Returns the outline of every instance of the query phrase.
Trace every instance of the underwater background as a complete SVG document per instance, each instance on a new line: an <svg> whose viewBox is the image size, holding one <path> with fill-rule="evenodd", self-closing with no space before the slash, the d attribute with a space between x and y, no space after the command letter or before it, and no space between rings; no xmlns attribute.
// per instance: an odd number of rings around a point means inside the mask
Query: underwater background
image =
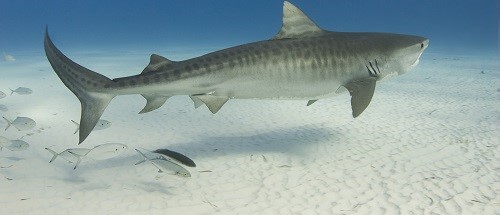
<svg viewBox="0 0 500 215"><path fill-rule="evenodd" d="M134 1L130 0L118 1L76 1L56 0L44 1L26 0L22 1L2 0L0 4L0 51L15 54L19 52L42 52L43 33L46 24L54 34L53 39L67 49L82 50L114 50L118 51L145 50L151 52L162 50L174 50L180 48L201 48L226 46L267 39L276 34L281 25L281 0L271 0L233 1L229 0L213 1L194 1L168 0ZM428 51L437 50L481 53L488 52L498 52L499 33L499 0L442 0L438 1L424 0L388 0L366 1L359 0L313 1L296 0L292 2L308 14L322 28L334 31L389 32L418 35L430 38L431 44Z"/></svg>
<svg viewBox="0 0 500 215"><path fill-rule="evenodd" d="M152 52L173 60L183 60L232 46L272 38L281 28L283 0L228 0L206 1L182 0L123 1L100 0L75 1L61 0L0 0L0 117L0 155L0 214L397 214L498 214L500 206L500 131L500 67L499 28L500 0L344 0L290 0L324 30L348 32L389 32L422 36L430 39L430 45L421 56L419 65L406 74L378 83L371 104L362 115L353 120L349 93L321 100L308 107L305 101L257 100L231 100L215 115L204 106L196 109L188 96L173 96L161 108L146 114L137 114L147 102L140 95L118 96L108 106L102 117L108 123L93 131L86 141L78 146L77 122L80 118L80 102L61 81L50 66L43 49L44 30L47 25L53 42L65 55L79 64L110 78L139 74L148 63ZM151 163L136 165L142 158L134 149L145 151L167 149L186 155L196 163L196 167L186 166L191 178L161 173ZM59 153L71 148L91 149L109 144L126 144L117 156L107 159L94 155L86 157L75 170L75 160L55 159L49 149ZM21 123L28 118L37 124L32 128ZM10 127L8 120L21 119Z"/></svg>

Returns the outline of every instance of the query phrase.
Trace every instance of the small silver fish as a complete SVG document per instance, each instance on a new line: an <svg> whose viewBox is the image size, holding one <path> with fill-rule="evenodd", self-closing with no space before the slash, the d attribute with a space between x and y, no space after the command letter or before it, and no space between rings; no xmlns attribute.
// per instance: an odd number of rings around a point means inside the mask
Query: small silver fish
<svg viewBox="0 0 500 215"><path fill-rule="evenodd" d="M77 148L67 149L59 153L56 152L49 148L45 148L46 150L50 152L53 156L49 162L50 163L54 161L57 157L61 157L71 163L75 163L78 161L78 157L73 154L86 155L90 150L91 149L83 148ZM70 151L72 152L74 153L70 153Z"/></svg>
<svg viewBox="0 0 500 215"><path fill-rule="evenodd" d="M7 147L9 149L13 151L18 151L27 150L25 149L29 148L29 144L22 140L19 139L15 140L11 140L11 145Z"/></svg>
<svg viewBox="0 0 500 215"><path fill-rule="evenodd" d="M74 168L75 170L77 167L81 162L84 157L86 157L93 160L105 160L117 156L127 149L129 148L125 145L120 143L105 143L107 144L103 144L96 146L88 151L87 153L76 152L70 149L68 152L72 154L76 157L78 158L78 159Z"/></svg>
<svg viewBox="0 0 500 215"><path fill-rule="evenodd" d="M22 140L10 140L4 137L0 137L0 149L5 148L6 148L12 151L21 151L25 150L29 148L29 144L26 142Z"/></svg>
<svg viewBox="0 0 500 215"><path fill-rule="evenodd" d="M8 108L4 105L0 104L0 111L4 111L4 112L8 111Z"/></svg>
<svg viewBox="0 0 500 215"><path fill-rule="evenodd" d="M164 157L160 155L153 158L148 157L139 150L135 148L135 150L145 159L135 164L136 165L140 164L146 161L147 161L151 162L154 166L158 168L160 173L165 172L169 172L177 176L184 177L191 177L191 175L188 170L187 170L181 166L175 163L165 159Z"/></svg>
<svg viewBox="0 0 500 215"><path fill-rule="evenodd" d="M18 87L18 88L14 90L10 89L11 91L11 96L14 93L16 93L20 95L28 95L32 93L33 91L31 89L24 87Z"/></svg>
<svg viewBox="0 0 500 215"><path fill-rule="evenodd" d="M7 123L7 127L6 125L5 131L11 126L13 126L19 130L17 131L21 131L30 129L36 126L36 122L32 119L27 117L17 117L15 120L11 121L4 117L3 117L6 121Z"/></svg>
<svg viewBox="0 0 500 215"><path fill-rule="evenodd" d="M4 52L3 51L4 60L8 62L14 62L16 60L13 56L8 54Z"/></svg>
<svg viewBox="0 0 500 215"><path fill-rule="evenodd" d="M6 96L6 94L4 92L0 91L0 99L7 97Z"/></svg>
<svg viewBox="0 0 500 215"><path fill-rule="evenodd" d="M100 119L97 123L93 130L102 130L110 127L112 123L109 121ZM73 120L70 121L73 122L77 127L74 133L75 134L79 131L80 127L80 125L78 123Z"/></svg>

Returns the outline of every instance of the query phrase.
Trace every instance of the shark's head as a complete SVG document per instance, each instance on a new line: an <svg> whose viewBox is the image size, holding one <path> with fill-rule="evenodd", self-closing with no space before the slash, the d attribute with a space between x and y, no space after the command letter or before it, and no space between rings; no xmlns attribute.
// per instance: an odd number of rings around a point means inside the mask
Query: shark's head
<svg viewBox="0 0 500 215"><path fill-rule="evenodd" d="M403 74L407 72L418 64L420 57L424 50L428 47L429 43L428 39L423 37L408 35L390 34L385 37L381 40L385 40L381 44L386 47L383 48L385 57L385 68L381 70L379 75L379 79Z"/></svg>

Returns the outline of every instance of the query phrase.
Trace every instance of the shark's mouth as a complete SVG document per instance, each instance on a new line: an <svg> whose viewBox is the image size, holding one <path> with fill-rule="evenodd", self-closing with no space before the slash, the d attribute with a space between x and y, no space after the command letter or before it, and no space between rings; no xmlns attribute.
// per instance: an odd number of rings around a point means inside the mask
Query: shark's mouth
<svg viewBox="0 0 500 215"><path fill-rule="evenodd" d="M418 65L419 61L418 57L417 60L410 66L410 70L411 69L417 65Z"/></svg>
<svg viewBox="0 0 500 215"><path fill-rule="evenodd" d="M419 60L423 52L421 52L418 56L416 60L412 65L412 67L416 66L419 62Z"/></svg>
<svg viewBox="0 0 500 215"><path fill-rule="evenodd" d="M420 58L423 52L421 52L416 59L413 64L411 64L408 70L409 70L413 68L417 65L418 65L419 61Z"/></svg>

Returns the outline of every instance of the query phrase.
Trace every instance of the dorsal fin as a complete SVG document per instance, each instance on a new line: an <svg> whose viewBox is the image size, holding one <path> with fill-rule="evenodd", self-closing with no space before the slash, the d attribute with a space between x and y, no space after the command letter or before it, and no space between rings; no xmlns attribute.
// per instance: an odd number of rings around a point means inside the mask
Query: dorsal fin
<svg viewBox="0 0 500 215"><path fill-rule="evenodd" d="M172 61L170 61L170 60L166 58L156 54L152 54L150 58L150 64L156 64L161 62L172 63Z"/></svg>
<svg viewBox="0 0 500 215"><path fill-rule="evenodd" d="M280 31L273 39L296 38L305 37L318 34L324 31L320 28L310 19L298 8L292 4L285 0L283 8L283 22L282 27Z"/></svg>
<svg viewBox="0 0 500 215"><path fill-rule="evenodd" d="M160 67L168 65L174 63L174 62L166 58L156 54L152 54L150 57L150 62L142 72L141 74L144 73L154 72L158 70Z"/></svg>

